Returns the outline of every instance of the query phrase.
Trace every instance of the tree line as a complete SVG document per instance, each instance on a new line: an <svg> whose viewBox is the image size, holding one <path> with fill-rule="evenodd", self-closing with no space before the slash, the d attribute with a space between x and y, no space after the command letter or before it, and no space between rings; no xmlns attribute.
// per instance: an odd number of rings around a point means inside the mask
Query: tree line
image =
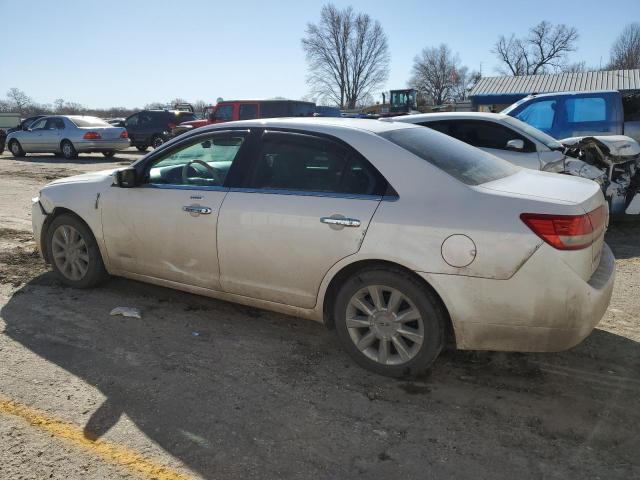
<svg viewBox="0 0 640 480"><path fill-rule="evenodd" d="M320 103L329 103L350 109L373 102L373 93L380 90L388 78L390 59L387 37L380 23L365 13L355 12L352 7L341 9L327 3L321 10L318 23L308 23L302 43L308 66L307 82L311 90L310 97ZM570 62L570 54L575 51L579 35L575 27L543 21L529 29L528 34L522 37L500 35L491 50L498 60L500 73L513 76L565 72L576 72L601 69L586 66L585 62ZM445 43L435 46L426 47L415 56L408 84L428 103L437 105L458 100L464 100L481 75L461 64L459 56ZM603 69L640 69L640 23L635 22L626 26L611 47L609 61Z"/></svg>
<svg viewBox="0 0 640 480"><path fill-rule="evenodd" d="M153 102L146 104L141 108L114 107L108 108L90 108L76 102L68 101L61 99L57 99L52 103L37 103L23 91L15 87L8 90L4 100L0 100L0 112L11 112L18 113L24 117L41 114L78 115L85 115L96 116L102 118L124 118L143 109L156 109L169 108L179 103L189 103L184 99L178 98L165 102ZM202 100L198 100L190 104L194 107L195 112L203 112L205 107L211 104Z"/></svg>

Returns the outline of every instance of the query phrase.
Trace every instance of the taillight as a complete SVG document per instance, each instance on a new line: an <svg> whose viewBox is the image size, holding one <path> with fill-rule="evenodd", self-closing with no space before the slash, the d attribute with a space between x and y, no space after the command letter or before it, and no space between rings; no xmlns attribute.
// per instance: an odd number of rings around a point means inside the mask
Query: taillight
<svg viewBox="0 0 640 480"><path fill-rule="evenodd" d="M520 215L521 220L535 233L546 242L555 248L561 250L578 250L590 246L599 236L606 223L606 211L603 205L585 215L559 215L524 213Z"/></svg>
<svg viewBox="0 0 640 480"><path fill-rule="evenodd" d="M128 133L125 129L120 135L120 138L124 138L124 139L128 138Z"/></svg>
<svg viewBox="0 0 640 480"><path fill-rule="evenodd" d="M171 130L175 128L176 126L176 124L174 123L169 123L168 125L168 129Z"/></svg>
<svg viewBox="0 0 640 480"><path fill-rule="evenodd" d="M101 135L97 132L93 131L88 131L90 132L85 133L83 137L83 138L88 140L101 139Z"/></svg>

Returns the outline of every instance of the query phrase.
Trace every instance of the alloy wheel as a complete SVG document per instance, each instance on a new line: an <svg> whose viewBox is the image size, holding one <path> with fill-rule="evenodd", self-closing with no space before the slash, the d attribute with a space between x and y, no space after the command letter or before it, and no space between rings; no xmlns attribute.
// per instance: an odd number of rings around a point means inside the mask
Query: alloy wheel
<svg viewBox="0 0 640 480"><path fill-rule="evenodd" d="M74 281L79 281L86 275L89 267L89 252L85 241L77 230L73 227L69 225L60 225L54 232L52 239L52 249L53 259L59 271L68 279Z"/></svg>
<svg viewBox="0 0 640 480"><path fill-rule="evenodd" d="M349 301L346 313L346 326L350 337L356 347L368 358L382 365L399 365L409 362L417 355L424 340L424 322L419 310L406 295L394 288L381 285L369 285L356 292Z"/></svg>

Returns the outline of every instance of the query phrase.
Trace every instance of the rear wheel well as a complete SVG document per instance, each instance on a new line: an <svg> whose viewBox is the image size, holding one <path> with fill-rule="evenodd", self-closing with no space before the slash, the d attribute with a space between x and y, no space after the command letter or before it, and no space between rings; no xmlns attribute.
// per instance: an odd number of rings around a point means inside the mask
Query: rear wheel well
<svg viewBox="0 0 640 480"><path fill-rule="evenodd" d="M431 285L420 276L413 271L399 264L392 262L380 260L362 260L346 266L335 275L331 280L324 295L323 310L323 320L326 327L330 329L335 329L335 320L333 317L333 312L337 295L340 288L348 279L357 272L367 269L386 269L395 271L401 273L410 277L417 282L425 289L430 291L439 303L446 320L445 331L445 341L447 345L451 344L455 345L455 334L449 313L442 299Z"/></svg>

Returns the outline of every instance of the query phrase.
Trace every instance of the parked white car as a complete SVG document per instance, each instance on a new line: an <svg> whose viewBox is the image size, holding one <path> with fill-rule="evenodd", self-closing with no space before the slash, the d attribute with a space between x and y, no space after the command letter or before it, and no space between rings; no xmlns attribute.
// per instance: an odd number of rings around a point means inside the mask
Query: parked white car
<svg viewBox="0 0 640 480"><path fill-rule="evenodd" d="M446 113L432 113L411 115L388 118L382 120L404 122L428 127L441 132L506 160L518 166L538 170L543 170L546 164L560 160L564 157L564 146L559 141L524 122L504 114L477 112L450 112Z"/></svg>
<svg viewBox="0 0 640 480"><path fill-rule="evenodd" d="M92 173L58 180L44 187L33 203L33 228L41 252L65 284L80 288L93 286L112 274L319 321L335 328L344 347L360 365L382 374L398 376L422 372L435 360L450 334L459 349L534 351L555 351L571 347L589 335L608 307L614 280L614 256L604 242L607 214L604 196L593 181L519 168L438 132L408 124L337 118L251 120L204 127L172 140L125 169Z"/></svg>
<svg viewBox="0 0 640 480"><path fill-rule="evenodd" d="M404 122L428 127L451 136L522 167L583 177L597 182L602 189L612 214L638 214L640 210L640 146L634 139L624 136L589 136L557 140L527 123L505 114L474 112L452 112L409 115L382 120Z"/></svg>

